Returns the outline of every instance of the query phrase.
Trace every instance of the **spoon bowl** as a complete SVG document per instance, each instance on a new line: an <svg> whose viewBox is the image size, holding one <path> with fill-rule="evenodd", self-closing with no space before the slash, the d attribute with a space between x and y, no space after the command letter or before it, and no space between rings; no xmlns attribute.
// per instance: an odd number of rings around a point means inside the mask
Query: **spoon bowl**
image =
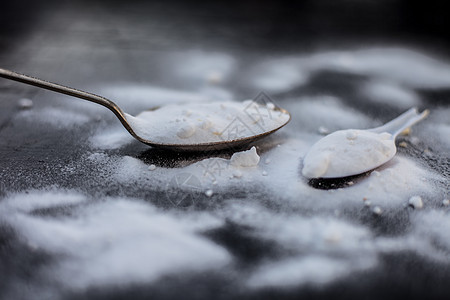
<svg viewBox="0 0 450 300"><path fill-rule="evenodd" d="M396 153L397 149L395 143L396 137L406 129L425 118L429 113L428 109L419 114L416 108L412 108L393 120L380 127L364 130L349 129L336 131L324 137L313 145L304 158L302 173L306 178L338 178L351 176L361 174L376 168L382 165L392 159Z"/></svg>
<svg viewBox="0 0 450 300"><path fill-rule="evenodd" d="M176 143L159 143L147 138L137 132L136 127L132 125L134 117L126 113L112 101L104 97L76 89L43 80L4 69L0 68L0 77L20 82L60 93L96 103L101 105L107 108L114 113L126 130L136 139L143 143L153 147L176 151L205 151L231 149L239 149L249 144L275 132L284 126L289 122L291 117L287 110L274 106L273 110L287 115L288 117L283 123L271 129L248 136L225 140L215 141L207 141L199 143L184 144Z"/></svg>

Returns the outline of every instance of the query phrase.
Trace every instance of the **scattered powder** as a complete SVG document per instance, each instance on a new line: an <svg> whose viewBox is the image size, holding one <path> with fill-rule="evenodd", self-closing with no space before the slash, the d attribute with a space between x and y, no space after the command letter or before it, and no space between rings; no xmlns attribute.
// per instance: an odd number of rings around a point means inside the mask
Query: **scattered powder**
<svg viewBox="0 0 450 300"><path fill-rule="evenodd" d="M382 210L379 206L375 206L372 211L373 211L373 213L377 215L381 215L382 214Z"/></svg>
<svg viewBox="0 0 450 300"><path fill-rule="evenodd" d="M126 114L127 119L137 134L147 140L161 144L198 144L216 142L246 138L279 128L289 121L289 115L280 111L260 105L255 102L249 100L242 102L234 102L230 101L206 103L195 103L175 105L168 105L153 111L145 111L134 117L130 115Z"/></svg>
<svg viewBox="0 0 450 300"><path fill-rule="evenodd" d="M381 175L381 173L380 172L375 170L376 171L372 171L371 174L371 176L380 177Z"/></svg>
<svg viewBox="0 0 450 300"><path fill-rule="evenodd" d="M86 200L85 196L75 192L63 190L50 189L48 190L32 190L25 194L13 194L5 200L0 203L1 208L20 212L29 213L36 209L42 209L54 207L59 207L79 204L85 202Z"/></svg>
<svg viewBox="0 0 450 300"><path fill-rule="evenodd" d="M300 68L298 59L284 59L268 60L254 67L249 71L248 78L252 78L250 84L254 85L258 89L273 92L279 92L289 90L297 86L304 84L308 79L309 75Z"/></svg>
<svg viewBox="0 0 450 300"><path fill-rule="evenodd" d="M234 153L232 156L230 160L230 164L233 166L238 167L253 167L257 166L260 160L260 156L257 154L256 147L253 146L250 150L239 152Z"/></svg>
<svg viewBox="0 0 450 300"><path fill-rule="evenodd" d="M299 286L307 284L320 285L331 282L340 277L343 277L351 273L360 269L364 270L365 266L361 267L358 265L351 265L341 259L329 257L312 255L306 255L293 258L278 262L265 264L261 267L249 278L248 285L253 288L265 288L272 287L285 288Z"/></svg>
<svg viewBox="0 0 450 300"><path fill-rule="evenodd" d="M211 197L213 194L213 190L209 189L205 192L205 194L207 197Z"/></svg>
<svg viewBox="0 0 450 300"><path fill-rule="evenodd" d="M313 55L313 59L309 62L312 68L332 68L343 71L359 74L364 74L412 87L433 88L446 87L450 86L450 66L446 63L433 58L413 50L398 48L369 48L354 51L330 52L325 52L322 54Z"/></svg>
<svg viewBox="0 0 450 300"><path fill-rule="evenodd" d="M206 75L206 79L208 83L213 84L218 84L222 83L224 79L224 74L219 71L211 71Z"/></svg>
<svg viewBox="0 0 450 300"><path fill-rule="evenodd" d="M425 210L418 214L413 214L411 221L412 221L414 238L426 244L431 245L438 243L439 245L435 251L440 253L444 253L444 261L448 263L448 254L450 250L450 241L449 237L450 227L450 220L448 211L442 210ZM432 252L429 248L428 252Z"/></svg>
<svg viewBox="0 0 450 300"><path fill-rule="evenodd" d="M146 85L137 85L133 83L124 83L120 84L99 86L94 89L99 91L98 93L112 100L126 112L137 113L149 109L170 104L185 103L194 103L210 101L213 99L200 93L195 93L186 91L170 89ZM78 103L84 107L92 109L95 105L81 101L76 103ZM111 113L99 106L99 112L110 115Z"/></svg>
<svg viewBox="0 0 450 300"><path fill-rule="evenodd" d="M359 111L344 104L339 98L332 96L316 96L314 97L303 97L290 99L283 103L283 108L287 109L293 117L290 122L289 126L292 128L296 128L298 133L299 129L316 133L319 127L325 128L329 131L335 131L341 129L369 127L379 125Z"/></svg>
<svg viewBox="0 0 450 300"><path fill-rule="evenodd" d="M408 202L410 206L411 206L415 209L419 209L423 208L423 201L421 197L419 196L412 196L409 200Z"/></svg>
<svg viewBox="0 0 450 300"><path fill-rule="evenodd" d="M68 110L62 107L61 108L53 107L47 107L39 110L26 110L22 111L18 114L16 116L20 121L24 120L32 122L39 122L43 124L47 124L59 128L70 128L78 125L82 125L87 123L92 119L84 113Z"/></svg>
<svg viewBox="0 0 450 300"><path fill-rule="evenodd" d="M27 98L23 98L19 100L18 99L18 104L19 108L24 109L29 109L33 107L33 101Z"/></svg>
<svg viewBox="0 0 450 300"><path fill-rule="evenodd" d="M219 52L214 52L214 53L197 50L192 50L188 51L183 51L171 53L164 64L169 65L168 71L173 70L175 76L179 76L183 82L192 82L199 85L205 82L214 84L218 84L228 79L236 68L236 59L228 54Z"/></svg>
<svg viewBox="0 0 450 300"><path fill-rule="evenodd" d="M369 76L384 83L388 82L391 86L387 87L379 84L371 88L374 93L395 98L397 104L404 105L408 102L416 102L416 96L393 85L404 86L416 88L446 88L450 86L450 65L419 52L409 49L384 47L386 48L370 48L346 51L330 51L295 57L268 59L256 66L250 74L252 79L251 84L260 89L271 90L278 92L287 91L297 86L301 86L307 83L312 75L321 70L333 71Z"/></svg>
<svg viewBox="0 0 450 300"><path fill-rule="evenodd" d="M98 133L90 138L89 141L92 146L97 149L107 150L108 149L117 149L136 141L121 125L117 124L118 125L111 129L99 128Z"/></svg>
<svg viewBox="0 0 450 300"><path fill-rule="evenodd" d="M330 133L330 130L327 128L323 126L321 126L318 128L318 132L323 135L326 135Z"/></svg>
<svg viewBox="0 0 450 300"><path fill-rule="evenodd" d="M48 208L75 203L86 202L85 198L75 193L65 192L44 193L32 192L28 194L16 194L7 202L17 204L6 214L2 213L2 219L15 228L18 235L30 246L55 255L59 262L47 271L53 281L60 282L67 288L77 290L95 286L149 283L168 274L176 274L183 271L196 272L218 268L229 263L230 257L226 250L196 233L201 230L220 225L216 220L211 224L211 218L196 218L192 215L186 218L182 215L173 216L169 213L159 211L147 203L130 199L106 199L88 206L73 209L70 217L62 215L55 217L48 216L44 218L38 215L27 213L31 208ZM0 212L9 205L2 202Z"/></svg>
<svg viewBox="0 0 450 300"><path fill-rule="evenodd" d="M396 107L405 109L411 107L416 106L420 103L419 98L413 90L409 89L388 81L387 82L381 81L371 81L361 87L361 93L371 101L385 105L388 105Z"/></svg>
<svg viewBox="0 0 450 300"><path fill-rule="evenodd" d="M241 178L242 176L242 172L239 170L234 170L233 173L233 177L237 178Z"/></svg>

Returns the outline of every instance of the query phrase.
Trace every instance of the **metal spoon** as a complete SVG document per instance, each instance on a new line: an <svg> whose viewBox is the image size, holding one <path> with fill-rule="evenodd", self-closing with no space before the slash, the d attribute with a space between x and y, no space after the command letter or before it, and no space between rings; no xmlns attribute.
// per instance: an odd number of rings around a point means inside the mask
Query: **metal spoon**
<svg viewBox="0 0 450 300"><path fill-rule="evenodd" d="M157 143L139 136L128 121L125 113L113 102L104 97L72 88L53 83L33 77L21 74L8 70L0 68L0 77L16 81L35 86L71 96L79 98L99 104L111 110L120 121L127 131L135 138L141 142L150 146L177 151L194 151L219 150L237 148L241 148L274 132L281 128L289 122L290 116L288 112L281 108L275 106L274 110L282 112L289 115L289 117L286 122L274 129L258 134L251 136L229 140L210 142L195 144L167 144Z"/></svg>
<svg viewBox="0 0 450 300"><path fill-rule="evenodd" d="M363 173L378 167L392 159L396 153L397 149L395 143L396 137L405 130L423 119L430 113L426 110L419 114L416 108L412 108L393 120L380 127L364 130L347 129L334 132L324 137L313 145L304 158L302 173L306 178L337 178L346 177Z"/></svg>

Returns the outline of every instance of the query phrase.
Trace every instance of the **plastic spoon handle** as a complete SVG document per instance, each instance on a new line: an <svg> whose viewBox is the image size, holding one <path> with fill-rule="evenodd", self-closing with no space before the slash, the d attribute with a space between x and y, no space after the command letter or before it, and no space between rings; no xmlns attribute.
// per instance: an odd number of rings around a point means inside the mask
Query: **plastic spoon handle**
<svg viewBox="0 0 450 300"><path fill-rule="evenodd" d="M425 118L429 114L429 110L425 110L419 114L417 108L412 108L407 111L396 118L385 124L379 127L371 129L369 130L378 133L386 132L390 133L394 138L403 131L408 128Z"/></svg>

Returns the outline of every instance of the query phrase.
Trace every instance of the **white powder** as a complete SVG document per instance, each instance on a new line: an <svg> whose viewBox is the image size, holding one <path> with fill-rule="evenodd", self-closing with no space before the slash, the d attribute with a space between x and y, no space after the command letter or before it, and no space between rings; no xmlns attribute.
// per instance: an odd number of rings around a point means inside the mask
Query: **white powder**
<svg viewBox="0 0 450 300"><path fill-rule="evenodd" d="M372 211L373 211L373 213L377 215L381 215L382 214L382 210L379 206L375 206L377 207L374 207Z"/></svg>
<svg viewBox="0 0 450 300"><path fill-rule="evenodd" d="M362 126L374 126L378 125L364 114L357 110L344 104L345 103L338 98L333 96L316 96L312 97L305 97L295 98L283 104L283 108L287 109L293 117L289 124L291 128L295 125L297 133L300 131L308 131L316 133L322 126L321 135L325 132L335 131L340 129L355 128L359 128Z"/></svg>
<svg viewBox="0 0 450 300"><path fill-rule="evenodd" d="M62 107L48 107L38 110L24 110L19 113L14 117L21 121L38 122L42 124L47 124L57 128L63 128L68 129L74 127L78 125L82 125L87 123L91 120L90 116L75 110L72 111Z"/></svg>
<svg viewBox="0 0 450 300"><path fill-rule="evenodd" d="M423 208L423 202L421 197L419 196L414 196L410 198L408 202L412 207L416 209L420 209Z"/></svg>
<svg viewBox="0 0 450 300"><path fill-rule="evenodd" d="M1 202L1 208L11 210L18 212L30 212L36 209L41 209L46 208L79 204L85 202L86 200L85 196L81 194L74 192L62 190L50 189L45 191L33 190L28 192L28 194L14 194L5 200Z"/></svg>
<svg viewBox="0 0 450 300"><path fill-rule="evenodd" d="M251 82L256 88L267 91L275 92L279 92L291 89L296 86L301 85L307 82L309 75L307 72L303 71L299 60L294 58L295 59L279 59L271 60L269 59L250 70L248 77L251 78Z"/></svg>
<svg viewBox="0 0 450 300"><path fill-rule="evenodd" d="M175 76L180 77L181 80L185 82L194 82L198 84L205 82L217 84L222 82L228 78L236 70L236 59L228 54L219 52L208 52L197 50L191 50L187 51L185 50L179 52L171 53L168 58L166 63L175 66L168 71L172 69Z"/></svg>
<svg viewBox="0 0 450 300"><path fill-rule="evenodd" d="M70 289L83 289L94 286L148 283L168 274L175 274L181 271L198 272L223 266L230 262L230 256L226 250L195 232L219 226L221 222L194 214L187 217L183 214L175 216L158 210L148 203L134 199L115 199L109 198L91 205L72 209L73 216L44 217L30 213L30 209L49 208L86 202L86 198L80 194L64 191L55 191L51 194L33 191L28 194L23 193L12 196L9 201L0 203L0 215L3 221L15 228L17 234L30 247L40 249L53 255L59 262L47 270L52 279ZM9 208L6 215L5 208Z"/></svg>
<svg viewBox="0 0 450 300"><path fill-rule="evenodd" d="M388 81L371 81L366 84L362 85L361 90L362 95L370 101L384 105L390 105L404 109L418 105L420 101L418 95L414 91Z"/></svg>
<svg viewBox="0 0 450 300"><path fill-rule="evenodd" d="M33 107L33 101L27 98L23 98L19 100L18 101L18 106L22 109L29 109Z"/></svg>
<svg viewBox="0 0 450 300"><path fill-rule="evenodd" d="M289 114L274 109L274 107L264 105L260 105L255 102L249 100L242 102L236 102L228 101L208 103L195 103L175 105L168 105L153 111L145 111L134 117L130 115L126 114L127 119L137 134L145 139L158 144L197 144L226 141L246 138L279 128L289 121Z"/></svg>
<svg viewBox="0 0 450 300"><path fill-rule="evenodd" d="M230 160L230 164L233 166L238 167L253 167L257 166L260 160L260 156L258 155L255 147L252 147L250 150L239 152L234 153L232 156Z"/></svg>
<svg viewBox="0 0 450 300"><path fill-rule="evenodd" d="M304 159L304 164L302 173L305 177L312 178L327 178L344 177L362 173L370 170L384 163L392 158L396 152L396 147L394 142L390 133L382 133L380 134L363 130L352 130L337 131L323 138L313 145Z"/></svg>
<svg viewBox="0 0 450 300"><path fill-rule="evenodd" d="M260 89L266 89L279 92L288 90L294 87L304 85L312 75L321 70L334 70L340 72L369 76L409 87L428 88L445 88L450 86L450 65L446 62L410 49L384 47L386 48L370 48L345 51L326 51L308 55L284 58L268 59L253 68L250 73L252 80L250 84ZM401 101L406 99L401 96Z"/></svg>

